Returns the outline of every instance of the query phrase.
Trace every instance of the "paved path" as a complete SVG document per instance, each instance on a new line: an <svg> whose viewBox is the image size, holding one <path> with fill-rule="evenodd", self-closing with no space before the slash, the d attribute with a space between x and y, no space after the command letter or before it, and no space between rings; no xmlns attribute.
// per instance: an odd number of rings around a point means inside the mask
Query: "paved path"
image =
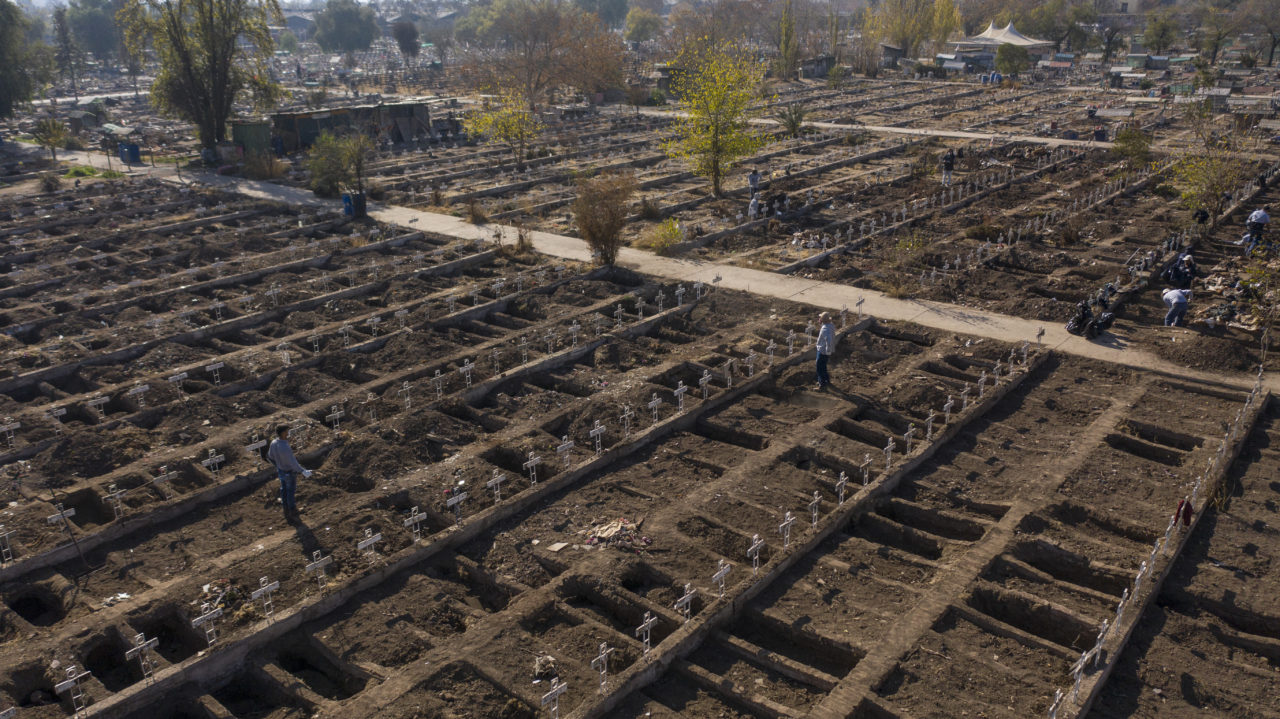
<svg viewBox="0 0 1280 719"><path fill-rule="evenodd" d="M1147 351L1133 348L1122 327L1093 342L1065 332L1064 322L1040 322L941 302L894 298L877 291L748 268L681 258L662 257L631 248L621 249L618 265L641 273L688 284L700 281L710 286L749 292L790 301L801 302L837 311L846 307L855 314L860 300L863 313L884 320L910 322L938 330L972 335L1010 343L1035 342L1038 331L1044 330L1043 343L1050 348L1071 355L1192 379L1241 387L1251 386L1252 376L1198 371L1163 359ZM495 224L475 225L455 216L370 203L370 217L397 226L465 240L492 240L500 226L507 241L515 241L515 227ZM256 198L298 205L339 209L339 201L316 198L309 190L207 173L183 173L183 178ZM537 231L530 233L535 249L544 254L569 260L591 262L591 254L584 241L576 238ZM146 174L177 181L173 168L146 168ZM1280 392L1280 375L1267 378L1267 387ZM1188 340L1196 334L1193 330L1184 330Z"/></svg>

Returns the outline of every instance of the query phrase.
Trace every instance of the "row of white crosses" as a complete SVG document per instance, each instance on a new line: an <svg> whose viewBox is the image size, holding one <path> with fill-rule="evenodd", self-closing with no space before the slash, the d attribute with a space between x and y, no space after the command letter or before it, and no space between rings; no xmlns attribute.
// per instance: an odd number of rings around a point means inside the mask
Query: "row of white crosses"
<svg viewBox="0 0 1280 719"><path fill-rule="evenodd" d="M1181 500L1167 525L1166 532L1158 536L1148 557L1141 562L1131 588L1126 588L1117 606L1115 620L1103 621L1094 645L1083 653L1072 668L1072 687L1067 693L1058 690L1048 712L1049 719L1055 719L1064 702L1075 703L1078 699L1084 675L1094 667L1108 638L1109 631L1122 632L1122 624L1130 603L1139 600L1141 591L1155 571L1161 555L1176 542L1174 535L1180 521L1189 524L1191 509L1199 503L1203 489L1219 473L1229 469L1229 450L1237 441L1241 441L1249 416L1263 390L1262 383L1263 372L1261 366L1245 402L1226 431L1217 451L1204 471L1194 482L1192 492Z"/></svg>

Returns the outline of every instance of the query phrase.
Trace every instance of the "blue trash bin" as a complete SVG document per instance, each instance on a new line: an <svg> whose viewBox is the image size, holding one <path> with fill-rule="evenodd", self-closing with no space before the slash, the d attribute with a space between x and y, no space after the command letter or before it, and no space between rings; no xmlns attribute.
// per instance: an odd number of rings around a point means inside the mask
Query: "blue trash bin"
<svg viewBox="0 0 1280 719"><path fill-rule="evenodd" d="M136 143L122 143L121 148L121 153L122 161L128 164L141 164L141 159L140 146Z"/></svg>
<svg viewBox="0 0 1280 719"><path fill-rule="evenodd" d="M350 194L345 193L342 195L343 209L343 214L347 216L354 216L354 208L352 198Z"/></svg>

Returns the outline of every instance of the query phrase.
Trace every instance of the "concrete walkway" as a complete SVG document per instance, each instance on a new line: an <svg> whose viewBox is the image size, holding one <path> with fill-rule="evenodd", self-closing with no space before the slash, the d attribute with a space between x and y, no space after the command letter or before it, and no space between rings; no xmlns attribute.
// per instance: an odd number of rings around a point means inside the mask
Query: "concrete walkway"
<svg viewBox="0 0 1280 719"><path fill-rule="evenodd" d="M838 311L846 307L856 316L859 301L863 314L884 320L910 322L933 329L977 336L1007 343L1035 342L1042 329L1044 345L1058 352L1188 379L1248 388L1254 379L1250 375L1207 372L1187 368L1131 346L1122 326L1093 342L1065 332L1065 321L1041 322L946 303L890 297L877 291L730 265L661 256L630 248L620 250L618 265L641 273L691 285L700 281L711 287L738 290ZM370 217L395 226L470 241L478 239L492 241L500 228L505 242L514 242L516 228L500 224L475 225L455 216L370 203ZM251 197L294 205L341 210L339 201L316 198L309 190L234 177L184 172L182 178ZM546 255L574 261L592 262L591 254L584 241L571 237L537 231L529 233L535 249ZM146 174L171 181L178 181L172 168L146 168ZM1268 377L1265 384L1273 391L1280 391L1280 376ZM102 165L103 157L95 154L95 164ZM1197 333L1184 330L1188 340Z"/></svg>

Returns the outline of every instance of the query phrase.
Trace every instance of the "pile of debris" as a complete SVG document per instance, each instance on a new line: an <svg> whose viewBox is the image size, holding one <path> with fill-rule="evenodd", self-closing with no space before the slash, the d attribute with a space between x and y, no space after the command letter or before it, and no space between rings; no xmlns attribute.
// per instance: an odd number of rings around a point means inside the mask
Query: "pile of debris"
<svg viewBox="0 0 1280 719"><path fill-rule="evenodd" d="M643 518L636 522L632 522L626 518L620 518L601 524L597 524L581 532L587 535L585 543L588 546L613 546L626 551L633 551L638 554L646 550L652 543L651 538L640 533L640 527L643 523Z"/></svg>

